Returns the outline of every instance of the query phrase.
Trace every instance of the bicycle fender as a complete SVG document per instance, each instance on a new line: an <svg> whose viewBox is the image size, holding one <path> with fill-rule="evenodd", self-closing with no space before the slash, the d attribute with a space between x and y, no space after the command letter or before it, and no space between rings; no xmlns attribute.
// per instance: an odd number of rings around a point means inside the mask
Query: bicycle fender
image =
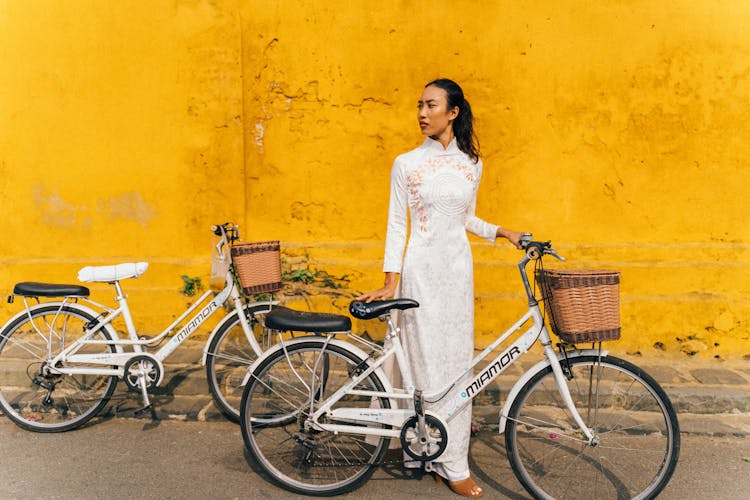
<svg viewBox="0 0 750 500"><path fill-rule="evenodd" d="M213 339L216 335L224 326L226 324L233 321L238 321L238 313L236 309L224 316L212 331L205 344L202 354L201 365L205 366L208 353L208 349ZM270 310L272 305L277 305L279 301L264 301L262 302L256 302L245 307L245 310L251 313L260 312L266 312Z"/></svg>
<svg viewBox="0 0 750 500"><path fill-rule="evenodd" d="M268 349L263 355L258 358L248 370L247 374L241 385L245 387L251 375L263 360L286 347L315 339L323 341L323 337L317 336L307 336L305 337L298 337L275 345ZM335 339L331 339L328 345L335 345L354 354L361 359L367 359L369 355L358 347L346 341ZM385 392L392 392L393 388L390 380L381 369L383 368L379 368L373 372L382 380L384 386ZM395 400L392 400L393 407L397 408Z"/></svg>
<svg viewBox="0 0 750 500"><path fill-rule="evenodd" d="M77 310L90 315L95 318L98 318L102 313L91 308L78 303L45 302L45 303L38 304L21 311L8 320L0 330L0 337L5 330L6 327L16 321L18 318L25 317L29 314L41 308L51 306L62 306ZM116 331L111 324L107 324L103 328L110 336L113 341L117 341L120 340ZM115 344L116 353L122 353L124 351L121 345Z"/></svg>
<svg viewBox="0 0 750 500"><path fill-rule="evenodd" d="M499 415L499 434L504 433L507 416L514 401L523 386L534 376L540 371L550 365L549 360L545 358L526 371L522 377L515 383L510 392ZM557 358L562 361L566 358L571 359L579 357L592 355L597 356L606 356L609 351L590 349L569 352L566 356L561 353L557 353Z"/></svg>

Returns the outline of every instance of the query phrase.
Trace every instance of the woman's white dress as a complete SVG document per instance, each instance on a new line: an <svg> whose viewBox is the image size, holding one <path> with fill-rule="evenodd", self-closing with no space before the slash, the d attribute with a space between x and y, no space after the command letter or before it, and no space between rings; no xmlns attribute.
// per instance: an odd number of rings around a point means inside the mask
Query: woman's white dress
<svg viewBox="0 0 750 500"><path fill-rule="evenodd" d="M428 138L421 146L396 158L391 173L390 200L383 272L397 272L401 274L399 296L417 300L421 307L405 311L400 316L401 338L415 387L427 393L436 391L463 373L473 360L474 337L474 310L473 261L467 231L494 242L498 226L486 222L475 216L476 196L482 170L482 162L475 163L457 147L455 140L445 148L437 141ZM470 434L471 406L450 419L448 448L437 460L445 469L441 474L454 481L468 476L468 449ZM411 218L408 246L406 242L408 218Z"/></svg>

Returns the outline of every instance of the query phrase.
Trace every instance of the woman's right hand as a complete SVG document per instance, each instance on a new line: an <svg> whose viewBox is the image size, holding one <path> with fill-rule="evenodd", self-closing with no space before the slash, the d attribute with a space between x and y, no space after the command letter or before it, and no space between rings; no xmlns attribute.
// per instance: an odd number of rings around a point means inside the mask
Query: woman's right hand
<svg viewBox="0 0 750 500"><path fill-rule="evenodd" d="M398 273L388 272L390 273L386 273L385 282L383 287L377 290L367 292L355 298L355 300L361 300L368 303L374 300L386 300L394 298L398 287Z"/></svg>
<svg viewBox="0 0 750 500"><path fill-rule="evenodd" d="M524 234L528 233L510 230L502 228L498 228L496 236L506 238L514 246L518 249L521 249L521 240Z"/></svg>

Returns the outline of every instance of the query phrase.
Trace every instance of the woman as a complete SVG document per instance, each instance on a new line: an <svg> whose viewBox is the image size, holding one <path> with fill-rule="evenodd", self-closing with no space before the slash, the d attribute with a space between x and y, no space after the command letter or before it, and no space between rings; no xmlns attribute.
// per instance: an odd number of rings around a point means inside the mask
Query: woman
<svg viewBox="0 0 750 500"><path fill-rule="evenodd" d="M470 106L459 85L447 78L427 83L418 103L418 120L421 131L427 138L421 146L396 158L392 170L384 264L385 282L383 288L361 295L360 300L390 299L397 295L417 300L421 307L403 312L400 321L402 340L415 385L426 393L437 390L464 372L473 358L473 261L466 230L492 242L498 237L506 238L517 247L522 233L501 228L475 217L476 196L482 170ZM445 480L453 491L463 496L476 498L482 496L482 489L471 479L468 464L468 450L471 420L471 405L448 422L448 448L432 465L436 480ZM405 252L407 232L407 209L411 217L409 242Z"/></svg>

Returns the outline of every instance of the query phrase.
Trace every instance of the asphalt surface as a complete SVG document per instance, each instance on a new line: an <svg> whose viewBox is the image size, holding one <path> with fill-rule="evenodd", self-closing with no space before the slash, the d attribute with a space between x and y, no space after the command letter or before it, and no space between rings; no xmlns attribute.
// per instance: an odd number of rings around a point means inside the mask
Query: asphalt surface
<svg viewBox="0 0 750 500"><path fill-rule="evenodd" d="M81 429L61 434L36 434L22 430L0 415L0 499L56 498L60 499L139 498L147 499L238 498L300 498L274 486L255 471L245 451L238 426L227 421L213 406L207 387L204 368L199 364L202 342L187 341L167 362L164 384L153 391L154 415L135 419L133 410L140 406L139 396L120 385L104 415ZM726 499L745 498L750 490L750 361L738 360L731 362L694 359L630 359L656 378L668 394L678 413L682 434L681 456L675 475L660 498L680 500L696 498ZM472 441L470 463L473 474L485 491L485 498L528 498L512 473L505 454L503 439L496 431L498 406L516 379L528 368L523 359L494 381L475 401L474 418L483 429ZM405 472L397 462L381 466L370 481L346 498L458 498L444 486L438 485L431 479Z"/></svg>
<svg viewBox="0 0 750 500"><path fill-rule="evenodd" d="M216 499L303 498L280 489L255 472L244 449L239 427L226 421L190 422L124 418L98 419L78 430L59 434L39 434L23 431L5 418L0 418L0 498L21 500L42 498L59 499ZM682 438L681 456L674 476L660 498L668 500L745 498L750 488L750 462L743 460L750 455L750 437L693 435L685 434ZM505 455L502 436L494 432L482 431L471 440L470 461L473 476L483 488L487 499L522 499L529 498L513 475ZM404 472L398 464L381 466L367 484L342 498L369 499L459 498L444 486L436 484L429 476L420 477Z"/></svg>

